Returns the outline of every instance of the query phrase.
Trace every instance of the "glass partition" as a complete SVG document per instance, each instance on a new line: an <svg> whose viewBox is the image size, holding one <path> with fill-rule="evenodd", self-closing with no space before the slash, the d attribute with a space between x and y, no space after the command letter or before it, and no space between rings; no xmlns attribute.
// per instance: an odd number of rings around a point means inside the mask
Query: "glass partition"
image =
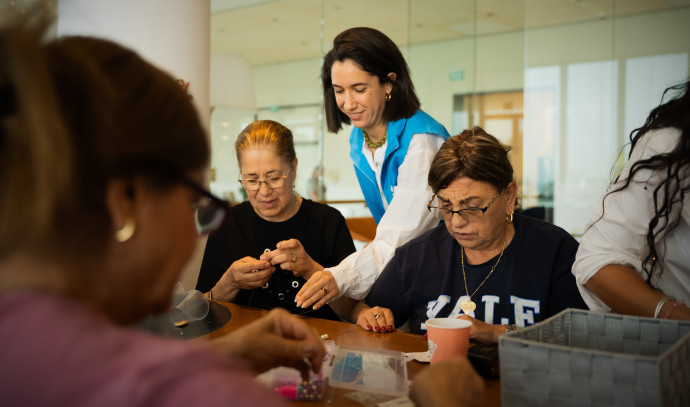
<svg viewBox="0 0 690 407"><path fill-rule="evenodd" d="M650 110L660 103L663 89L688 79L688 54L690 50L690 30L685 22L690 21L689 7L653 9L653 2L627 2L623 0L600 1L597 17L572 24L541 26L537 23L545 11L542 0L526 0L524 37L525 57L525 128L523 192L527 206L534 202L529 198L550 196L554 222L576 236L580 235L609 184L618 174L626 158L630 132L643 124Z"/></svg>
<svg viewBox="0 0 690 407"><path fill-rule="evenodd" d="M224 1L213 1L215 13L212 17L212 52L235 53L250 60L258 110L226 120L221 112L212 115L213 167L217 170L213 190L227 190L241 200L241 192L229 167L236 164L231 146L240 128L254 118L272 118L290 127L295 134L299 166L296 190L301 196L333 202L346 216L368 216L349 156L349 127L334 135L325 131L319 75L322 55L330 49L334 35L353 26L371 26L384 32L397 43L407 60L423 109L445 125L452 135L478 124L512 147L510 155L516 174L522 206L542 218L554 222L576 236L581 233L609 183L624 162L629 132L642 124L650 109L659 103L664 88L687 79L690 45L690 3L684 2L605 0L599 2L562 0L418 0L398 1L256 0L235 8L220 7Z"/></svg>

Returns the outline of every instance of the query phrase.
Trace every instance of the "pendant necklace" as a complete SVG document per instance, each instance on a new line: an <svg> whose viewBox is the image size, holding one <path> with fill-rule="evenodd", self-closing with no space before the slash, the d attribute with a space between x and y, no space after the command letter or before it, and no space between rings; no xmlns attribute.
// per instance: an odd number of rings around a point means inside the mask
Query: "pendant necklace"
<svg viewBox="0 0 690 407"><path fill-rule="evenodd" d="M472 294L469 294L465 272L464 263L464 247L461 247L461 261L463 277L465 286L466 292L469 298L465 300L461 301L460 306L464 313L468 314L476 309L476 303L471 300L471 298L483 285L495 270L499 263L505 250L505 245L500 254L498 259L491 269L489 273L474 291ZM506 238L504 242L504 246L507 240L508 233L506 233Z"/></svg>

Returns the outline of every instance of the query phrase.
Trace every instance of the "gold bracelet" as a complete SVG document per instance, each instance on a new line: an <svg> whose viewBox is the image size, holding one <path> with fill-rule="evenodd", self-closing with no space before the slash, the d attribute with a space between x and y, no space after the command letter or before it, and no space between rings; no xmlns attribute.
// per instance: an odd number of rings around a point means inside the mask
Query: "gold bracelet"
<svg viewBox="0 0 690 407"><path fill-rule="evenodd" d="M212 290L214 289L210 289L210 290L207 295L207 297L209 301L213 301L213 295Z"/></svg>

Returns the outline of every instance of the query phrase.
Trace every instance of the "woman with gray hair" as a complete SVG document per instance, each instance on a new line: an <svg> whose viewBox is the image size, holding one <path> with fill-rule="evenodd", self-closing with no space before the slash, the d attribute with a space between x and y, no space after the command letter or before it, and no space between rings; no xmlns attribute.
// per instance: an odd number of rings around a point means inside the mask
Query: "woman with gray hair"
<svg viewBox="0 0 690 407"><path fill-rule="evenodd" d="M426 207L443 218L443 223L399 248L365 300L353 310L353 318L362 328L379 332L391 331L394 325L409 321L411 332L423 333L426 319L438 317L457 317L472 321L471 338L487 343L496 342L499 335L507 331L536 323L569 307L585 308L570 270L579 244L560 227L515 213L517 186L508 156L509 148L478 126L446 140L431 164L428 181L435 195Z"/></svg>

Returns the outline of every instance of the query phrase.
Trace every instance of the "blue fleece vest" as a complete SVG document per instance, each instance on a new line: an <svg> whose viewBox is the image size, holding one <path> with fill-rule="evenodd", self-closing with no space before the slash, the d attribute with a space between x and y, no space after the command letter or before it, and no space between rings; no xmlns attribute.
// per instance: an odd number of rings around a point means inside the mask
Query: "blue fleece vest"
<svg viewBox="0 0 690 407"><path fill-rule="evenodd" d="M419 109L411 118L389 122L387 128L387 147L381 173L381 182L384 196L389 204L393 198L393 189L397 184L398 170L405 158L413 135L423 133L435 134L447 140L450 136L445 127L423 111ZM376 222L379 222L385 211L378 187L374 170L370 167L362 150L364 140L362 129L354 127L351 132L350 141L351 148L350 157L353 162L357 177L366 202Z"/></svg>

